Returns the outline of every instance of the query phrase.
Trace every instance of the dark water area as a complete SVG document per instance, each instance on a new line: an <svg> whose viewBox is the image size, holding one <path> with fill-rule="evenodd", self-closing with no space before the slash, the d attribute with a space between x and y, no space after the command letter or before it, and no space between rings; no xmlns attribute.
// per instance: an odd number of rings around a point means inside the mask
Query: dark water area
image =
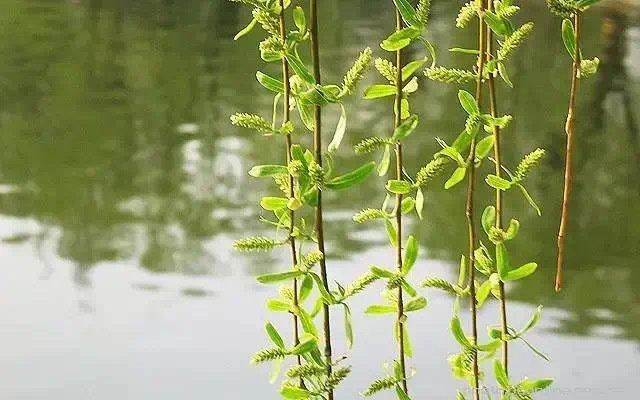
<svg viewBox="0 0 640 400"><path fill-rule="evenodd" d="M234 43L233 37L250 19L246 9L224 0L1 0L0 5L0 294L0 396L4 399L277 399L277 390L267 382L268 371L247 365L253 351L267 343L261 327L269 315L262 305L273 290L258 286L253 276L288 266L286 253L254 256L237 255L230 246L235 238L265 232L255 202L270 188L245 174L251 166L271 162L281 154L281 144L231 126L228 116L237 111L258 112L271 109L272 99L254 79L255 69L278 73L259 59L256 33ZM610 1L590 12L584 21L584 51L602 60L599 75L584 81L579 102L576 172L565 291L554 294L555 238L560 210L569 65L559 34L559 22L540 1L524 4L520 18L536 22L536 30L509 68L516 88L499 87L500 109L516 117L505 135L507 165L515 165L522 155L542 146L548 151L541 167L528 179L528 188L544 210L541 218L515 192L506 195L507 216L517 216L523 228L512 252L521 260L536 260L540 267L534 278L508 288L514 326L523 323L538 304L545 304L544 321L530 340L552 357L549 363L537 358L523 346L514 345L513 376L555 376L555 389L536 398L598 399L633 398L640 375L640 75L640 3ZM370 261L393 263L382 227L356 226L350 218L359 208L376 206L383 201L383 179L371 178L358 189L327 197L329 268L334 278L343 282L363 273ZM322 61L327 82L338 81L362 48L369 45L380 56L378 44L393 27L390 2L381 0L326 0L322 2ZM424 221L409 223L423 248L414 276L453 276L466 240L463 187L445 191L438 188L427 193ZM450 377L446 356L457 348L447 331L452 299L433 293L428 308L411 319L417 375L412 381L414 398L450 399L463 384ZM421 80L412 104L423 122L406 150L406 164L413 173L437 150L436 136L451 140L462 129L465 117L456 100L457 87ZM362 316L365 306L378 300L377 288L353 302L356 344L349 361L357 372L346 381L340 398L355 399L368 382L383 373L381 364L394 358L390 320ZM348 131L338 156L345 171L370 159L353 155L349 148L365 136L387 133L391 126L389 103L348 100ZM435 0L429 37L437 44L440 64L463 66L467 58L446 52L447 47L474 46L470 32L453 27L459 2ZM493 304L481 314L483 325L499 322ZM327 132L335 126L340 110L326 109ZM490 204L492 192L482 185L478 198L481 204ZM337 355L345 351L343 342L336 343ZM286 316L273 321L289 326ZM362 87L378 78L371 73Z"/></svg>

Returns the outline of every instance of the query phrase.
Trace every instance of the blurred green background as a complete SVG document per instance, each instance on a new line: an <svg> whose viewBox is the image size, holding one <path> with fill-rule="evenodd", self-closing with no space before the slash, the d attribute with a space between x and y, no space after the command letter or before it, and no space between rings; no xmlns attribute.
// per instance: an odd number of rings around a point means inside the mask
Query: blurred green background
<svg viewBox="0 0 640 400"><path fill-rule="evenodd" d="M249 21L249 11L225 0L1 0L0 5L0 294L0 396L7 399L277 399L276 389L267 384L267 370L248 366L249 355L266 342L261 327L268 314L262 305L273 290L256 285L254 275L287 267L287 253L241 257L230 248L233 239L263 232L256 203L269 186L246 176L251 165L272 162L282 155L281 144L230 126L229 115L237 111L260 112L271 109L271 98L254 79L255 69L277 73L275 65L263 65L256 48L260 35L252 34L235 43L232 36ZM560 21L539 1L524 2L520 20L535 20L536 30L509 68L516 89L499 88L500 108L516 117L505 135L507 164L514 165L522 155L539 146L548 149L542 166L529 180L529 189L544 210L539 218L518 195L507 196L508 215L518 216L523 228L513 252L519 261L537 260L541 267L534 278L510 288L511 317L517 327L539 303L545 305L544 323L530 339L552 357L548 364L515 344L513 376L554 376L556 387L538 398L631 399L640 375L640 133L638 128L640 107L640 1L606 1L584 18L584 52L602 59L600 74L584 82L579 105L575 185L565 289L559 296L552 291L556 233L561 195L565 120L570 63L559 36ZM350 218L357 209L377 206L383 199L383 179L371 178L360 188L327 198L329 266L331 277L345 282L362 273L370 261L393 262L382 228L355 226ZM326 82L339 80L363 46L370 46L381 56L377 43L394 27L390 0L325 0L321 2L322 60ZM466 242L462 187L446 192L438 188L428 193L424 222L410 222L423 250L414 276L453 276ZM448 334L451 299L432 293L429 308L411 321L418 374L411 383L417 398L448 399L461 384L450 377L446 356L457 347ZM456 87L421 80L413 104L423 123L406 151L408 169L415 172L436 150L435 136L450 140L462 129L464 116L456 100ZM382 362L394 359L389 320L362 317L364 306L377 300L377 289L372 289L354 303L356 344L349 356L356 372L346 382L339 397L354 399L370 380L382 374ZM345 171L370 158L353 156L350 147L369 134L385 134L391 127L390 104L355 99L348 102L349 130L338 156ZM434 0L430 33L443 65L465 65L470 59L445 52L447 47L475 45L470 33L453 27L460 1ZM481 314L483 325L499 322L493 305ZM336 125L338 109L326 110L327 134ZM493 195L482 184L478 201L488 205ZM285 330L289 320L274 319ZM344 352L344 343L336 343L337 354ZM371 72L365 85L377 79Z"/></svg>

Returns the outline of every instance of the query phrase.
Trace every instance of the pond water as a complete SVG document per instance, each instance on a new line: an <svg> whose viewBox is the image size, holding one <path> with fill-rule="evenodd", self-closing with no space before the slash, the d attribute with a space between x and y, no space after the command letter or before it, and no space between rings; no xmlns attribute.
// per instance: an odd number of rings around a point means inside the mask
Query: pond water
<svg viewBox="0 0 640 400"><path fill-rule="evenodd" d="M257 34L234 43L230 38L249 21L247 11L223 0L3 0L0 6L0 272L0 397L7 399L111 400L116 399L277 399L276 389L267 383L268 370L249 366L249 355L267 343L261 326L269 316L262 304L274 292L255 283L254 275L287 267L287 254L240 256L231 249L233 239L263 232L255 202L267 187L245 175L252 165L268 162L281 153L281 145L230 126L229 114L269 109L271 100L253 79L257 64L265 70L256 53ZM517 117L504 136L509 145L505 160L512 166L521 155L541 145L549 150L542 166L529 180L530 190L544 210L541 219L517 196L506 196L508 213L519 216L523 229L514 250L520 260L536 259L541 266L534 279L508 287L512 325L521 325L538 304L546 305L543 322L529 340L552 357L547 363L519 344L513 344L512 376L555 376L555 388L538 398L605 399L634 397L640 372L640 133L638 127L640 102L640 21L636 4L596 9L585 18L585 52L599 55L603 62L600 75L585 82L579 101L580 123L566 289L559 295L552 292L556 231L560 205L569 61L559 40L559 23L541 3L526 6L522 15L538 24L525 52L511 67L515 90L499 89L500 107ZM370 178L361 188L326 198L330 277L345 282L364 272L369 262L393 263L382 229L356 226L349 219L356 210L381 203L383 180ZM388 0L326 0L322 2L322 60L327 81L337 81L363 46L376 46L392 27ZM410 382L414 398L451 399L456 388L465 386L451 377L446 357L457 348L447 331L452 299L429 292L430 307L411 319L417 374ZM438 189L428 194L424 221L409 224L423 248L414 276L453 276L465 241L462 187L446 192ZM336 398L351 399L383 371L382 364L393 359L390 319L364 317L361 310L379 299L375 288L353 302L356 344L348 359L356 372L345 383ZM453 87L422 80L413 105L424 121L407 150L407 164L413 172L437 149L434 137L453 138L463 122ZM349 147L368 135L384 132L390 128L389 104L355 99L349 102L349 130L339 157L345 170L366 159L352 156ZM466 61L441 49L474 44L467 32L453 28L458 2L435 1L430 34L445 66ZM493 304L481 313L482 325L499 322ZM336 124L338 110L327 110L327 128ZM483 186L478 201L488 205L491 192ZM336 337L341 337L341 315L335 315ZM286 317L272 320L284 329L290 325ZM345 354L343 341L336 341L336 355Z"/></svg>

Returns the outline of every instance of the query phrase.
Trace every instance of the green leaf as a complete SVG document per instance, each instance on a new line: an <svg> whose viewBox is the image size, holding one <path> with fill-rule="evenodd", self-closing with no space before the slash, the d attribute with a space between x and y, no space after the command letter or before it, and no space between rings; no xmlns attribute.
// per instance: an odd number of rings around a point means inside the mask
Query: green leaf
<svg viewBox="0 0 640 400"><path fill-rule="evenodd" d="M393 0L405 23L408 25L416 27L422 27L422 25L419 21L415 10L407 0Z"/></svg>
<svg viewBox="0 0 640 400"><path fill-rule="evenodd" d="M418 79L415 75L408 83L406 83L402 90L403 94L408 94L413 93L418 90Z"/></svg>
<svg viewBox="0 0 640 400"><path fill-rule="evenodd" d="M385 219L385 226L388 236L390 242L393 247L397 246L397 232L391 221L387 219Z"/></svg>
<svg viewBox="0 0 640 400"><path fill-rule="evenodd" d="M413 211L415 207L415 200L411 197L407 197L402 200L401 207L401 211L403 215L407 214Z"/></svg>
<svg viewBox="0 0 640 400"><path fill-rule="evenodd" d="M524 334L535 327L539 321L540 319L543 307L542 305L541 305L536 308L536 310L525 326L522 330L518 332L517 336L520 336Z"/></svg>
<svg viewBox="0 0 640 400"><path fill-rule="evenodd" d="M261 207L269 211L273 211L288 207L287 206L288 200L287 198L273 197L263 197L260 202Z"/></svg>
<svg viewBox="0 0 640 400"><path fill-rule="evenodd" d="M457 400L466 400L466 399L462 392L458 391L457 390L456 399Z"/></svg>
<svg viewBox="0 0 640 400"><path fill-rule="evenodd" d="M369 307L365 310L365 314L374 315L393 313L394 313L398 312L395 306L385 305L373 305Z"/></svg>
<svg viewBox="0 0 640 400"><path fill-rule="evenodd" d="M426 298L422 297L417 298L410 301L405 305L404 310L406 312L411 312L420 310L426 307L427 306L427 302Z"/></svg>
<svg viewBox="0 0 640 400"><path fill-rule="evenodd" d="M312 291L314 283L313 279L311 276L307 275L302 281L301 286L300 284L298 303L302 303L308 298Z"/></svg>
<svg viewBox="0 0 640 400"><path fill-rule="evenodd" d="M473 55L479 55L480 53L479 51L475 49L471 49L459 48L455 47L457 48L453 48L449 49L450 52L454 52L459 53Z"/></svg>
<svg viewBox="0 0 640 400"><path fill-rule="evenodd" d="M298 103L297 106L298 111L301 120L305 126L309 131L313 131L315 123L313 117L313 106L308 104L304 104Z"/></svg>
<svg viewBox="0 0 640 400"><path fill-rule="evenodd" d="M276 299L271 299L267 301L267 308L272 311L277 312L288 312L291 308L290 304Z"/></svg>
<svg viewBox="0 0 640 400"><path fill-rule="evenodd" d="M237 40L251 32L256 25L257 24L257 20L256 19L252 19L247 26L240 31L234 36L234 40Z"/></svg>
<svg viewBox="0 0 640 400"><path fill-rule="evenodd" d="M467 271L466 258L463 254L461 257L459 268L458 286L460 287L464 287L466 280Z"/></svg>
<svg viewBox="0 0 640 400"><path fill-rule="evenodd" d="M503 80L509 87L513 88L514 86L509 77L505 64L501 62L500 61L497 65L498 67L498 71L500 76Z"/></svg>
<svg viewBox="0 0 640 400"><path fill-rule="evenodd" d="M400 385L396 384L395 389L397 395L399 400L411 400L411 399Z"/></svg>
<svg viewBox="0 0 640 400"><path fill-rule="evenodd" d="M422 58L424 59L415 60L410 62L402 68L402 76L404 81L408 80L413 74L427 62L427 58Z"/></svg>
<svg viewBox="0 0 640 400"><path fill-rule="evenodd" d="M483 212L481 219L483 229L487 235L489 235L491 228L495 226L496 216L496 210L494 206L487 206Z"/></svg>
<svg viewBox="0 0 640 400"><path fill-rule="evenodd" d="M281 81L259 71L256 74L256 78L261 85L267 89L273 92L278 93L284 93L284 83Z"/></svg>
<svg viewBox="0 0 640 400"><path fill-rule="evenodd" d="M496 263L498 274L502 280L506 280L505 279L508 273L511 268L509 263L509 259L508 252L504 243L498 243L496 246Z"/></svg>
<svg viewBox="0 0 640 400"><path fill-rule="evenodd" d="M417 191L415 204L415 208L419 218L421 221L423 218L423 214L422 214L424 206L424 195L421 188L418 188Z"/></svg>
<svg viewBox="0 0 640 400"><path fill-rule="evenodd" d="M458 167L447 181L445 184L445 189L449 189L454 186L456 185L463 180L466 174L466 168L462 167Z"/></svg>
<svg viewBox="0 0 640 400"><path fill-rule="evenodd" d="M407 137L414 132L417 126L418 126L419 120L418 116L414 114L405 120L395 129L391 139L394 141L398 142Z"/></svg>
<svg viewBox="0 0 640 400"><path fill-rule="evenodd" d="M390 167L391 153L391 146L387 145L384 150L382 158L378 165L377 170L379 176L385 176L388 171L389 165Z"/></svg>
<svg viewBox="0 0 640 400"><path fill-rule="evenodd" d="M317 347L317 342L315 338L309 336L309 337L300 341L300 343L291 350L291 353L295 355L301 355L307 353L311 351Z"/></svg>
<svg viewBox="0 0 640 400"><path fill-rule="evenodd" d="M541 216L541 211L540 209L534 200L527 191L524 186L520 184L516 184L516 185L521 191L523 195L528 202L534 209L537 212L538 216Z"/></svg>
<svg viewBox="0 0 640 400"><path fill-rule="evenodd" d="M350 309L347 304L343 303L344 309L344 316L345 332L347 344L347 348L351 350L353 343L353 333L352 318Z"/></svg>
<svg viewBox="0 0 640 400"><path fill-rule="evenodd" d="M299 316L303 331L313 336L313 337L317 337L318 333L312 318L303 308L298 308L297 315Z"/></svg>
<svg viewBox="0 0 640 400"><path fill-rule="evenodd" d="M305 273L301 271L290 271L288 272L278 273L261 275L256 278L259 283L266 284L276 283L296 278L303 275Z"/></svg>
<svg viewBox="0 0 640 400"><path fill-rule="evenodd" d="M450 328L452 333L454 337L458 343L467 348L473 347L466 337L462 329L461 324L459 317L455 316L451 321Z"/></svg>
<svg viewBox="0 0 640 400"><path fill-rule="evenodd" d="M482 283L476 292L476 296L477 306L478 308L482 307L482 306L488 297L491 291L492 285L491 286L491 281L487 280L486 281Z"/></svg>
<svg viewBox="0 0 640 400"><path fill-rule="evenodd" d="M488 185L496 189L503 191L505 191L511 188L512 184L512 182L505 179L496 175L491 174L487 176L485 180Z"/></svg>
<svg viewBox="0 0 640 400"><path fill-rule="evenodd" d="M569 54L575 62L576 52L576 37L572 21L568 19L564 19L562 25L562 38L566 49Z"/></svg>
<svg viewBox="0 0 640 400"><path fill-rule="evenodd" d="M393 278L397 275L393 272L376 266L372 266L371 269L372 273L377 276L386 279Z"/></svg>
<svg viewBox="0 0 640 400"><path fill-rule="evenodd" d="M537 268L537 263L531 262L533 263L528 263L518 268L508 272L502 279L506 281L518 280L526 277L534 273Z"/></svg>
<svg viewBox="0 0 640 400"><path fill-rule="evenodd" d="M417 295L415 288L408 283L409 282L404 279L401 280L401 285L403 289L409 296L414 297Z"/></svg>
<svg viewBox="0 0 640 400"><path fill-rule="evenodd" d="M519 231L520 224L518 220L514 219L511 219L507 230L505 233L505 239L508 240L513 240L517 235Z"/></svg>
<svg viewBox="0 0 640 400"><path fill-rule="evenodd" d="M458 93L458 97L461 105L469 115L475 115L480 113L478 105L473 95L468 92L464 90L460 90Z"/></svg>
<svg viewBox="0 0 640 400"><path fill-rule="evenodd" d="M343 175L336 177L332 179L326 183L326 187L333 190L342 190L350 187L360 183L369 175L372 173L375 167L375 162L369 162L360 167L355 170Z"/></svg>
<svg viewBox="0 0 640 400"><path fill-rule="evenodd" d="M553 383L553 379L542 379L534 380L526 378L516 385L522 390L528 393L534 393L545 389Z"/></svg>
<svg viewBox="0 0 640 400"><path fill-rule="evenodd" d="M419 36L421 34L421 30L413 27L408 27L393 33L386 39L380 45L384 50L392 52L402 49L410 44L412 40Z"/></svg>
<svg viewBox="0 0 640 400"><path fill-rule="evenodd" d="M396 87L392 85L382 84L376 84L378 85L373 85L367 88L364 93L364 99L375 99L390 96L396 95Z"/></svg>
<svg viewBox="0 0 640 400"><path fill-rule="evenodd" d="M296 26L301 33L306 31L306 20L304 10L299 6L298 6L294 8L293 12L293 16L294 22Z"/></svg>
<svg viewBox="0 0 640 400"><path fill-rule="evenodd" d="M280 394L286 399L294 400L298 400L309 399L312 395L312 393L305 389L293 386L287 386L282 387Z"/></svg>
<svg viewBox="0 0 640 400"><path fill-rule="evenodd" d="M295 54L287 54L286 58L294 72L302 79L308 83L315 84L315 80L305 65L299 57Z"/></svg>
<svg viewBox="0 0 640 400"><path fill-rule="evenodd" d="M410 235L407 241L405 256L403 262L402 271L405 275L409 273L414 265L417 258L418 252L418 245L417 241L413 235Z"/></svg>
<svg viewBox="0 0 640 400"><path fill-rule="evenodd" d="M335 303L335 299L333 295L328 291L323 282L320 276L319 276L315 273L311 272L310 275L314 280L322 297L322 298L326 304L331 304Z"/></svg>
<svg viewBox="0 0 640 400"><path fill-rule="evenodd" d="M504 19L498 16L494 13L490 11L485 11L484 20L493 32L501 36L506 36L509 32L509 26Z"/></svg>
<svg viewBox="0 0 640 400"><path fill-rule="evenodd" d="M487 136L478 142L476 148L476 159L481 160L485 158L489 153L492 149L494 145L494 136Z"/></svg>
<svg viewBox="0 0 640 400"><path fill-rule="evenodd" d="M278 347L282 349L286 348L285 347L284 341L274 326L269 322L267 322L265 326L265 329L268 335L274 344Z"/></svg>
<svg viewBox="0 0 640 400"><path fill-rule="evenodd" d="M341 110L341 114L334 134L333 138L328 147L328 151L331 153L336 151L340 145L343 139L346 129L347 120L346 115L346 111L343 105L340 103Z"/></svg>
<svg viewBox="0 0 640 400"><path fill-rule="evenodd" d="M252 167L250 171L249 170L249 175L253 177L270 177L278 175L288 174L288 169L286 166L278 165L260 165Z"/></svg>
<svg viewBox="0 0 640 400"><path fill-rule="evenodd" d="M510 385L509 381L508 376L501 361L497 359L495 360L494 361L494 374L498 383L503 389L507 389Z"/></svg>
<svg viewBox="0 0 640 400"><path fill-rule="evenodd" d="M408 182L403 180L389 180L386 185L386 189L390 192L396 194L408 194L411 190L412 185Z"/></svg>

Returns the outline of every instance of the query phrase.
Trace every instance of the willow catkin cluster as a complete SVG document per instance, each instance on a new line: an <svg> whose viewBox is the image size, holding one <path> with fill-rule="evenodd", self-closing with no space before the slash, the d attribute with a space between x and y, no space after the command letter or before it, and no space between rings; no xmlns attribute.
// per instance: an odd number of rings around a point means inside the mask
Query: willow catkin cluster
<svg viewBox="0 0 640 400"><path fill-rule="evenodd" d="M233 125L246 128L253 129L257 131L265 133L272 132L273 130L271 123L262 117L254 114L242 113L236 113L230 117L231 121Z"/></svg>
<svg viewBox="0 0 640 400"><path fill-rule="evenodd" d="M275 36L271 36L259 43L259 50L263 53L276 53L284 51L284 46L280 38Z"/></svg>
<svg viewBox="0 0 640 400"><path fill-rule="evenodd" d="M525 24L520 27L504 40L500 48L497 53L498 59L502 60L506 60L522 43L528 35L532 32L534 28L534 24L531 22Z"/></svg>
<svg viewBox="0 0 640 400"><path fill-rule="evenodd" d="M298 365L294 366L287 370L286 375L289 378L307 378L312 377L326 373L326 369L323 367L313 363L305 363L307 364Z"/></svg>
<svg viewBox="0 0 640 400"><path fill-rule="evenodd" d="M457 292L452 284L445 279L436 277L431 277L433 278L428 278L424 280L421 284L421 286L426 287L439 289L454 295L458 293Z"/></svg>
<svg viewBox="0 0 640 400"><path fill-rule="evenodd" d="M366 138L354 146L354 150L356 154L364 154L372 152L383 148L387 145L390 144L388 139L381 137L369 137L371 138Z"/></svg>
<svg viewBox="0 0 640 400"><path fill-rule="evenodd" d="M351 94L354 90L357 85L363 77L371 62L372 56L372 51L370 48L366 48L360 53L353 66L349 69L344 78L343 81L341 93L344 94Z"/></svg>
<svg viewBox="0 0 640 400"><path fill-rule="evenodd" d="M416 7L416 14L419 21L424 25L428 24L428 20L430 15L431 4L431 0L419 0L419 1Z"/></svg>
<svg viewBox="0 0 640 400"><path fill-rule="evenodd" d="M381 219L385 219L389 217L389 214L384 211L379 209L368 208L359 212L353 216L353 221L357 223L362 223L374 220Z"/></svg>
<svg viewBox="0 0 640 400"><path fill-rule="evenodd" d="M460 10L458 15L456 19L456 27L461 28L465 28L468 24L470 22L476 17L478 10L477 0L472 0L465 4Z"/></svg>
<svg viewBox="0 0 640 400"><path fill-rule="evenodd" d="M322 387L323 391L329 391L335 389L348 375L351 371L351 367L342 367L333 371L327 378Z"/></svg>
<svg viewBox="0 0 640 400"><path fill-rule="evenodd" d="M274 360L279 359L283 359L287 354L285 350L280 348L269 348L267 349L263 349L259 351L252 357L251 362L252 364L256 364Z"/></svg>
<svg viewBox="0 0 640 400"><path fill-rule="evenodd" d="M544 155L545 154L545 150L539 148L526 155L516 168L515 175L515 180L519 182L523 181L532 168L536 166Z"/></svg>
<svg viewBox="0 0 640 400"><path fill-rule="evenodd" d="M241 251L269 251L283 243L269 237L257 236L256 237L252 237L238 240L234 242L233 246L236 250Z"/></svg>
<svg viewBox="0 0 640 400"><path fill-rule="evenodd" d="M315 161L311 161L308 167L308 171L311 183L314 186L321 190L325 188L325 173L322 167Z"/></svg>
<svg viewBox="0 0 640 400"><path fill-rule="evenodd" d="M591 59L585 59L581 60L580 69L580 78L588 77L595 74L598 70L600 62L599 58L597 57Z"/></svg>
<svg viewBox="0 0 640 400"><path fill-rule="evenodd" d="M356 280L346 287L345 292L343 297L346 298L350 297L359 293L372 283L379 279L378 276L370 272L369 272L364 275Z"/></svg>
<svg viewBox="0 0 640 400"><path fill-rule="evenodd" d="M432 67L425 70L425 74L429 79L440 82L447 83L467 83L476 81L477 76L474 72L470 71L452 68L438 67Z"/></svg>
<svg viewBox="0 0 640 400"><path fill-rule="evenodd" d="M432 160L426 165L420 169L416 176L416 184L419 186L424 186L440 174L443 170L448 161L449 160L443 157L439 157Z"/></svg>
<svg viewBox="0 0 640 400"><path fill-rule="evenodd" d="M397 73L397 68L393 63L388 60L382 58L378 58L374 61L374 65L376 69L384 78L388 80L390 84L395 85Z"/></svg>
<svg viewBox="0 0 640 400"><path fill-rule="evenodd" d="M280 35L280 31L279 22L276 16L263 9L255 8L252 13L254 18L261 26L265 31L272 35L277 37Z"/></svg>
<svg viewBox="0 0 640 400"><path fill-rule="evenodd" d="M574 0L547 0L548 7L553 13L563 18L569 18L577 11L578 7Z"/></svg>
<svg viewBox="0 0 640 400"><path fill-rule="evenodd" d="M324 257L323 253L319 251L313 251L304 256L303 256L299 264L298 269L305 271L309 269L314 265L320 262Z"/></svg>
<svg viewBox="0 0 640 400"><path fill-rule="evenodd" d="M366 391L361 394L367 397L373 395L378 392L389 389L393 387L397 384L398 380L394 377L389 376L384 378L379 379L373 382Z"/></svg>

